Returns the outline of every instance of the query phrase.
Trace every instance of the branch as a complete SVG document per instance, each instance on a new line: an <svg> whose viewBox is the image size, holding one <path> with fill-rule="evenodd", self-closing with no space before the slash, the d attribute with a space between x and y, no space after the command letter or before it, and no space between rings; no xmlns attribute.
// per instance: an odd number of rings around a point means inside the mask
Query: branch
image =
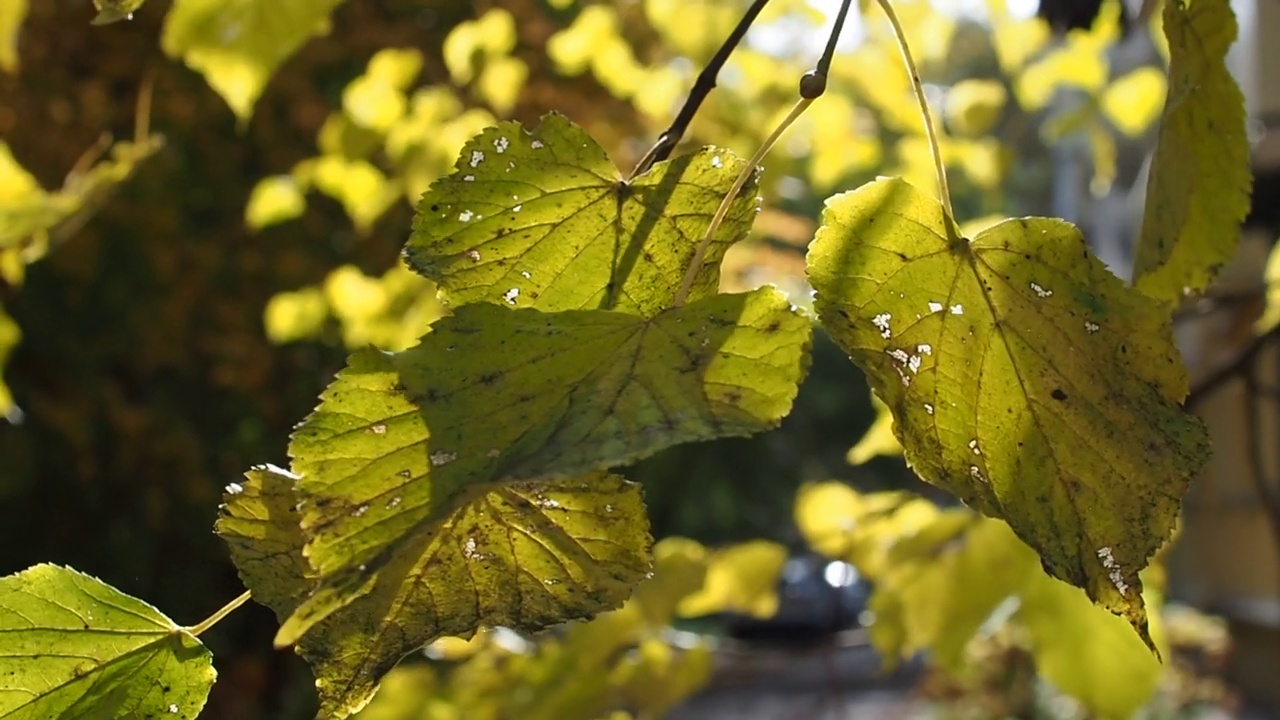
<svg viewBox="0 0 1280 720"><path fill-rule="evenodd" d="M668 129L661 134L656 142L642 158L631 173L631 178L641 175L656 163L666 159L680 141L701 104L716 85L718 73L769 0L755 0L738 24L698 76L684 104Z"/></svg>
<svg viewBox="0 0 1280 720"><path fill-rule="evenodd" d="M1193 409L1224 384L1246 372L1261 351L1273 340L1280 338L1280 326L1262 335L1255 337L1238 355L1195 385L1190 391L1184 403L1186 409Z"/></svg>

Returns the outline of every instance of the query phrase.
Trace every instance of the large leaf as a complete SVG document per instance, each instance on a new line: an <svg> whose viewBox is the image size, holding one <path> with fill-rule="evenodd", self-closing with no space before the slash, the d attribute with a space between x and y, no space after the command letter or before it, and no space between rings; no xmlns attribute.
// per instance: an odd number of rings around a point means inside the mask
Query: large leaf
<svg viewBox="0 0 1280 720"><path fill-rule="evenodd" d="M322 404L296 432L290 448L294 471L303 476L299 486L310 564L326 579L388 558L494 481L570 476L631 461L675 444L757 432L773 427L788 411L806 366L810 324L778 292L767 288L744 295L719 295L649 318L608 311L513 311L487 304L464 306L455 315L438 321L417 347L395 355L370 350L353 355L340 377L324 394Z"/></svg>
<svg viewBox="0 0 1280 720"><path fill-rule="evenodd" d="M1239 236L1239 225L1248 212L1251 180L1244 99L1226 64L1226 55L1238 32L1230 3L1219 0L1171 0L1164 4L1163 24L1170 48L1169 88L1157 146L1151 165L1142 232L1135 260L1134 276L1137 287L1151 296L1174 302L1187 292L1207 289L1221 266L1233 257Z"/></svg>
<svg viewBox="0 0 1280 720"><path fill-rule="evenodd" d="M311 37L328 33L329 13L343 0L176 0L166 17L161 46L170 57L180 58L191 68L204 75L208 83L228 104L241 121L247 120L273 72Z"/></svg>
<svg viewBox="0 0 1280 720"><path fill-rule="evenodd" d="M1078 230L1063 221L1035 218L1005 221L979 233L973 241L956 238L940 204L901 181L888 178L830 200L808 260L819 316L834 338L866 372L876 392L893 411L896 432L914 469L926 480L948 490L990 516L1002 518L1040 554L1047 572L1085 589L1096 602L1127 619L1149 643L1138 572L1170 535L1186 484L1209 457L1205 428L1180 408L1188 380L1173 343L1169 317L1162 304L1124 286L1088 250Z"/></svg>
<svg viewBox="0 0 1280 720"><path fill-rule="evenodd" d="M464 147L454 173L436 182L422 200L405 256L413 267L439 283L453 302L460 304L483 301L550 310L609 308L649 316L668 308L715 211L745 163L727 150L711 148L664 162L630 182L624 182L603 150L584 130L553 113L531 133L512 121L484 131ZM695 300L716 293L719 265L728 246L745 236L758 206L756 181L741 189L704 258L688 299Z"/></svg>
<svg viewBox="0 0 1280 720"><path fill-rule="evenodd" d="M420 536L421 543L392 559L365 592L311 627L299 640L297 650L313 667L323 717L344 718L364 707L375 694L379 680L406 654L443 635L468 636L478 627L500 625L529 631L617 606L649 569L647 523L638 486L611 475L597 474L568 480L514 483L494 487ZM306 598L311 587L295 498L297 476L269 466L250 470L244 483L231 486L216 530L228 543L240 575L256 599L272 608L283 623Z"/></svg>
<svg viewBox="0 0 1280 720"><path fill-rule="evenodd" d="M196 718L216 677L210 652L192 635L151 606L71 568L42 564L0 579L0 674L0 717L10 720L46 720L53 718Z"/></svg>

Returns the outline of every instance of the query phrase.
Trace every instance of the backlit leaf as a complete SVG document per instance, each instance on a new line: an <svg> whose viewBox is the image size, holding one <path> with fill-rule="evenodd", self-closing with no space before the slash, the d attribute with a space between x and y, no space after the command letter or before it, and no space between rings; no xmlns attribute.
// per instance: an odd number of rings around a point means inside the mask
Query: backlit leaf
<svg viewBox="0 0 1280 720"><path fill-rule="evenodd" d="M302 216L306 206L303 190L291 176L271 176L262 179L254 187L245 211L245 220L249 228L257 230Z"/></svg>
<svg viewBox="0 0 1280 720"><path fill-rule="evenodd" d="M717 550L708 560L705 582L701 590L686 597L679 604L678 611L681 616L692 617L727 612L739 613L766 620L776 613L779 600L777 593L778 579L788 554L786 547L774 542L759 540L741 543Z"/></svg>
<svg viewBox="0 0 1280 720"><path fill-rule="evenodd" d="M440 524L482 492L501 492L490 483L575 476L642 457L672 444L757 432L774 426L789 409L805 367L810 325L776 290L763 289L748 295L717 295L649 318L608 311L571 311L549 314L530 309L513 311L487 304L468 305L438 322L417 346L397 355L371 351L357 353L292 440L293 470L303 476L299 486L309 562L326 587L302 607L282 629L277 641L286 645L377 582L397 587L434 540ZM541 517L557 507L555 499L533 503L508 499L509 512ZM619 601L607 585L595 588L595 611ZM612 513L604 500L596 508L602 521ZM470 627L452 628L446 634L460 634ZM620 517L608 526L628 527Z"/></svg>
<svg viewBox="0 0 1280 720"><path fill-rule="evenodd" d="M181 58L189 67L205 76L207 82L228 104L242 122L252 115L253 107L274 71L310 38L328 33L330 11L341 4L342 0L176 0L166 17L161 43L165 52L172 57Z"/></svg>
<svg viewBox="0 0 1280 720"><path fill-rule="evenodd" d="M210 652L196 638L151 606L71 568L42 564L0 579L0 633L5 638L0 654L0 716L8 720L47 720L51 718L196 718L216 677Z"/></svg>
<svg viewBox="0 0 1280 720"><path fill-rule="evenodd" d="M91 22L95 25L105 25L124 20L132 19L134 12L143 6L146 0L94 0L94 5L98 12Z"/></svg>
<svg viewBox="0 0 1280 720"><path fill-rule="evenodd" d="M902 455L902 447L893 431L893 417L889 408L877 397L873 396L872 403L876 412L875 420L855 445L851 447L846 456L847 461L853 465L861 465L878 456Z"/></svg>
<svg viewBox="0 0 1280 720"><path fill-rule="evenodd" d="M10 0L0 5L0 70L11 73L17 73L19 59L18 52L18 38L21 27L28 10L28 0Z"/></svg>
<svg viewBox="0 0 1280 720"><path fill-rule="evenodd" d="M1265 294L1265 307L1263 313L1254 323L1254 331L1261 336L1273 330L1280 325L1280 242L1270 250L1264 270L1263 279L1266 287Z"/></svg>
<svg viewBox="0 0 1280 720"><path fill-rule="evenodd" d="M20 327L7 313L2 305L0 305L0 415L11 421L20 415L12 394L3 377L3 373L10 354L20 341L22 336Z"/></svg>
<svg viewBox="0 0 1280 720"><path fill-rule="evenodd" d="M1088 250L1080 232L1064 221L1034 218L1005 221L978 234L974 240L949 240L951 221L937 202L899 180L886 178L830 200L808 260L819 316L837 342L867 374L875 391L893 411L896 431L909 463L926 480L952 492L986 514L1003 519L1040 554L1047 571L1086 590L1092 599L1128 620L1149 644L1138 572L1171 534L1186 484L1208 459L1208 440L1203 426L1178 406L1187 393L1187 376L1172 341L1171 321L1162 304L1124 286Z"/></svg>
<svg viewBox="0 0 1280 720"><path fill-rule="evenodd" d="M671 305L681 279L721 199L727 194L744 163L728 151L711 148L665 162L626 184L604 152L586 132L554 113L530 134L512 121L487 130L464 146L454 173L436 182L422 200L405 253L411 266L439 283L451 301L460 304L483 301L549 310L605 308L651 316ZM695 300L717 292L719 266L726 248L746 234L757 207L755 182L748 182L730 209L704 259L688 299Z"/></svg>
<svg viewBox="0 0 1280 720"><path fill-rule="evenodd" d="M1104 90L1100 99L1100 105L1108 120L1120 131L1131 137L1137 137L1146 131L1159 116L1162 102L1166 92L1167 83L1165 73L1157 68L1148 66L1136 69L1117 79Z"/></svg>
<svg viewBox="0 0 1280 720"><path fill-rule="evenodd" d="M1242 221L1248 212L1251 177L1244 100L1226 65L1226 55L1238 32L1230 4L1214 0L1171 0L1164 4L1163 25L1170 47L1169 87L1156 150L1151 162L1142 231L1135 258L1134 283L1144 293L1174 303L1187 292L1207 289L1220 267L1234 256Z"/></svg>

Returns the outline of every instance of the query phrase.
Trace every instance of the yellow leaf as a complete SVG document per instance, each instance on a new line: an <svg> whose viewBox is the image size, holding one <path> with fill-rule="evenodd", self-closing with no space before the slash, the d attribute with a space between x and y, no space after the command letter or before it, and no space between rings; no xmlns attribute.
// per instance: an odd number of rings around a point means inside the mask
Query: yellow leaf
<svg viewBox="0 0 1280 720"><path fill-rule="evenodd" d="M1167 86L1165 74L1159 69L1149 66L1137 69L1112 82L1103 92L1100 103L1103 111L1114 126L1129 137L1137 137L1147 130L1160 114Z"/></svg>
<svg viewBox="0 0 1280 720"><path fill-rule="evenodd" d="M0 6L0 70L16 74L18 67L18 38L22 23L28 11L28 0L5 0Z"/></svg>
<svg viewBox="0 0 1280 720"><path fill-rule="evenodd" d="M344 265L331 272L324 282L324 293L335 315L345 320L357 320L370 318L384 311L387 303L387 296L377 279L366 276L354 265Z"/></svg>
<svg viewBox="0 0 1280 720"><path fill-rule="evenodd" d="M795 509L795 518L802 535L810 546L825 556L850 562L866 577L876 582L891 568L887 558L888 551L900 539L912 536L935 521L940 511L933 503L898 492L882 492L861 494L841 483L825 482L803 486L798 494Z"/></svg>
<svg viewBox="0 0 1280 720"><path fill-rule="evenodd" d="M270 176L261 180L255 185L246 208L246 223L249 228L257 230L301 216L305 209L305 198L302 190L292 176Z"/></svg>
<svg viewBox="0 0 1280 720"><path fill-rule="evenodd" d="M376 54L370 61L365 74L348 84L343 93L343 107L346 114L358 125L384 134L404 116L408 102L405 93L421 70L423 59L418 50L386 49Z"/></svg>
<svg viewBox="0 0 1280 720"><path fill-rule="evenodd" d="M612 36L616 38L618 31L618 20L615 9L605 5L592 5L583 9L570 26L552 36L548 41L546 49L548 55L555 64L558 71L565 75L576 76L586 71L591 65L593 56L599 43Z"/></svg>
<svg viewBox="0 0 1280 720"><path fill-rule="evenodd" d="M774 542L762 541L751 541L722 549L712 554L709 563L704 587L698 592L683 599L678 606L680 616L693 617L724 612L736 612L759 618L769 618L777 611L778 601L776 586L779 575L787 557L786 548Z"/></svg>
<svg viewBox="0 0 1280 720"><path fill-rule="evenodd" d="M320 157L315 162L313 180L316 189L339 201L359 232L366 232L379 217L386 211L399 195L399 189L379 170L367 161L359 159L351 160L341 157L329 155Z"/></svg>
<svg viewBox="0 0 1280 720"><path fill-rule="evenodd" d="M299 291L277 293L269 301L264 312L264 323L266 335L273 343L282 344L318 336L329 313L328 304L322 291L315 288L307 288Z"/></svg>
<svg viewBox="0 0 1280 720"><path fill-rule="evenodd" d="M987 79L966 79L958 82L950 88L947 94L945 107L948 126L954 133L971 137L983 136L991 130L1002 114L1007 98L1007 94L1004 85L999 81Z"/></svg>
<svg viewBox="0 0 1280 720"><path fill-rule="evenodd" d="M1052 99L1056 90L1061 87L1074 88L1093 93L1105 86L1108 78L1109 66L1103 50L1087 40L1073 38L1063 47L1052 51L1026 68L1017 79L1015 87L1020 104L1030 111L1040 110Z"/></svg>
<svg viewBox="0 0 1280 720"><path fill-rule="evenodd" d="M878 456L901 456L902 448L893 431L893 418L889 409L877 396L872 395L872 404L876 413L875 421L856 444L848 451L846 459L852 465L861 465Z"/></svg>
<svg viewBox="0 0 1280 720"><path fill-rule="evenodd" d="M1264 272L1266 305L1262 315L1255 321L1254 330L1259 335L1263 335L1273 330L1280 325L1280 243L1276 243L1270 251Z"/></svg>
<svg viewBox="0 0 1280 720"><path fill-rule="evenodd" d="M1171 48L1170 84L1155 153L1151 161L1142 230L1136 254L1134 273L1135 286L1147 294L1174 304L1187 292L1206 289L1216 276L1218 267L1233 258L1239 238L1239 225L1249 211L1251 176L1244 99L1226 64L1226 55L1238 32L1230 5L1219 0L1167 1L1164 8L1164 28Z"/></svg>
<svg viewBox="0 0 1280 720"><path fill-rule="evenodd" d="M176 0L166 17L161 43L165 52L172 57L181 58L189 67L205 76L208 83L228 104L241 121L247 120L273 72L311 37L328 33L329 27L329 12L343 0Z"/></svg>
<svg viewBox="0 0 1280 720"><path fill-rule="evenodd" d="M528 76L529 70L525 62L515 57L504 56L487 61L477 82L477 93L500 115L508 115L514 108Z"/></svg>
<svg viewBox="0 0 1280 720"><path fill-rule="evenodd" d="M1028 61L1042 50L1048 42L1051 35L1049 26L1040 18L1002 22L993 29L993 45L1001 68L1006 75L1012 75L1022 68Z"/></svg>
<svg viewBox="0 0 1280 720"><path fill-rule="evenodd" d="M3 371L9 356L21 339L21 330L15 321L5 312L4 308L0 305L0 416L13 420L17 414L17 407L10 391L3 378Z"/></svg>

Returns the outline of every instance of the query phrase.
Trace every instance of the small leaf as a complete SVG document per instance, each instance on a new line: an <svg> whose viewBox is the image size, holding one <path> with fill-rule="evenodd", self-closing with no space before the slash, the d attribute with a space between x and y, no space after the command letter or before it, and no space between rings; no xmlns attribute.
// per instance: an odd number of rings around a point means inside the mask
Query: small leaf
<svg viewBox="0 0 1280 720"><path fill-rule="evenodd" d="M766 288L744 295L716 295L650 319L610 311L512 311L486 304L468 305L436 323L415 348L394 355L371 350L354 354L336 382L324 392L320 407L299 427L292 440L293 470L303 476L299 489L310 562L326 585L352 573L362 577L420 544L439 522L493 482L572 476L629 462L675 444L758 432L775 426L789 410L807 363L810 323L775 290Z"/></svg>
<svg viewBox="0 0 1280 720"><path fill-rule="evenodd" d="M413 234L404 251L411 266L437 282L455 304L489 301L550 311L572 309L611 309L651 316L669 307L713 214L744 164L728 151L711 148L662 163L630 183L624 182L602 149L584 130L553 113L531 134L512 121L487 130L464 146L454 173L436 182L419 205ZM728 246L745 236L757 209L756 182L748 182L733 203L705 257L689 297L690 302L716 293L719 267ZM520 293L508 298L513 287Z"/></svg>
<svg viewBox="0 0 1280 720"><path fill-rule="evenodd" d="M878 456L896 456L902 454L902 447L893 431L893 417L889 408L877 397L873 395L872 402L876 415L873 423L854 446L847 452L846 459L852 465L861 465Z"/></svg>
<svg viewBox="0 0 1280 720"><path fill-rule="evenodd" d="M189 67L205 76L208 83L228 104L241 122L251 117L253 107L274 71L310 38L329 32L329 11L341 4L342 0L176 0L166 17L162 38L162 47L169 56L182 59Z"/></svg>
<svg viewBox="0 0 1280 720"><path fill-rule="evenodd" d="M1254 323L1254 332L1259 335L1265 335L1280 326L1280 243L1276 243L1269 252L1263 275L1263 279L1265 286L1265 307L1262 314Z"/></svg>
<svg viewBox="0 0 1280 720"><path fill-rule="evenodd" d="M679 604L678 611L681 616L693 617L726 612L739 613L762 619L770 618L776 613L779 601L777 590L778 579L788 554L786 548L778 543L760 540L737 544L715 551L708 560L705 582L701 590L684 598Z"/></svg>
<svg viewBox="0 0 1280 720"><path fill-rule="evenodd" d="M124 20L131 20L134 12L138 10L144 4L146 0L94 0L94 6L99 11L92 21L92 25L105 25Z"/></svg>
<svg viewBox="0 0 1280 720"><path fill-rule="evenodd" d="M293 177L287 175L266 177L261 180L255 185L246 208L245 215L246 225L253 230L258 230L302 216L306 206L303 190Z"/></svg>
<svg viewBox="0 0 1280 720"><path fill-rule="evenodd" d="M0 631L5 639L0 655L0 673L5 679L0 690L0 716L8 720L43 720L74 717L113 718L135 717L196 718L216 677L210 653L196 638L151 606L71 568L42 564L0 579Z"/></svg>
<svg viewBox="0 0 1280 720"><path fill-rule="evenodd" d="M948 240L951 221L937 202L899 180L878 181L830 200L808 260L819 316L834 339L867 374L874 390L893 411L896 431L912 467L924 478L991 516L1005 519L1020 537L1038 551L1048 572L1086 590L1095 601L1126 618L1150 644L1138 573L1171 534L1185 487L1210 455L1204 426L1179 407L1189 382L1172 340L1171 321L1164 305L1126 287L1090 254L1079 231L1063 221L1033 218L1005 221L978 234L974 240Z"/></svg>
<svg viewBox="0 0 1280 720"><path fill-rule="evenodd" d="M21 412L15 402L11 392L3 378L3 372L11 352L20 342L22 335L20 327L8 314L0 304L0 416L12 421L21 416Z"/></svg>
<svg viewBox="0 0 1280 720"><path fill-rule="evenodd" d="M1103 91L1099 103L1108 120L1118 129L1129 137L1137 137L1144 133L1160 115L1161 103L1167 89L1167 80L1164 72L1157 68L1146 66L1134 70L1115 80Z"/></svg>
<svg viewBox="0 0 1280 720"><path fill-rule="evenodd" d="M1215 278L1219 267L1234 256L1240 233L1239 225L1248 212L1251 177L1244 99L1226 64L1226 55L1238 32L1230 4L1216 0L1172 0L1164 3L1163 24L1171 52L1168 94L1150 172L1141 237L1136 253L1134 273L1136 287L1149 295L1175 304L1187 292L1205 290Z"/></svg>
<svg viewBox="0 0 1280 720"><path fill-rule="evenodd" d="M0 5L0 71L11 73L16 73L18 69L19 58L18 49L18 39L22 24L28 11L28 0L8 0Z"/></svg>

